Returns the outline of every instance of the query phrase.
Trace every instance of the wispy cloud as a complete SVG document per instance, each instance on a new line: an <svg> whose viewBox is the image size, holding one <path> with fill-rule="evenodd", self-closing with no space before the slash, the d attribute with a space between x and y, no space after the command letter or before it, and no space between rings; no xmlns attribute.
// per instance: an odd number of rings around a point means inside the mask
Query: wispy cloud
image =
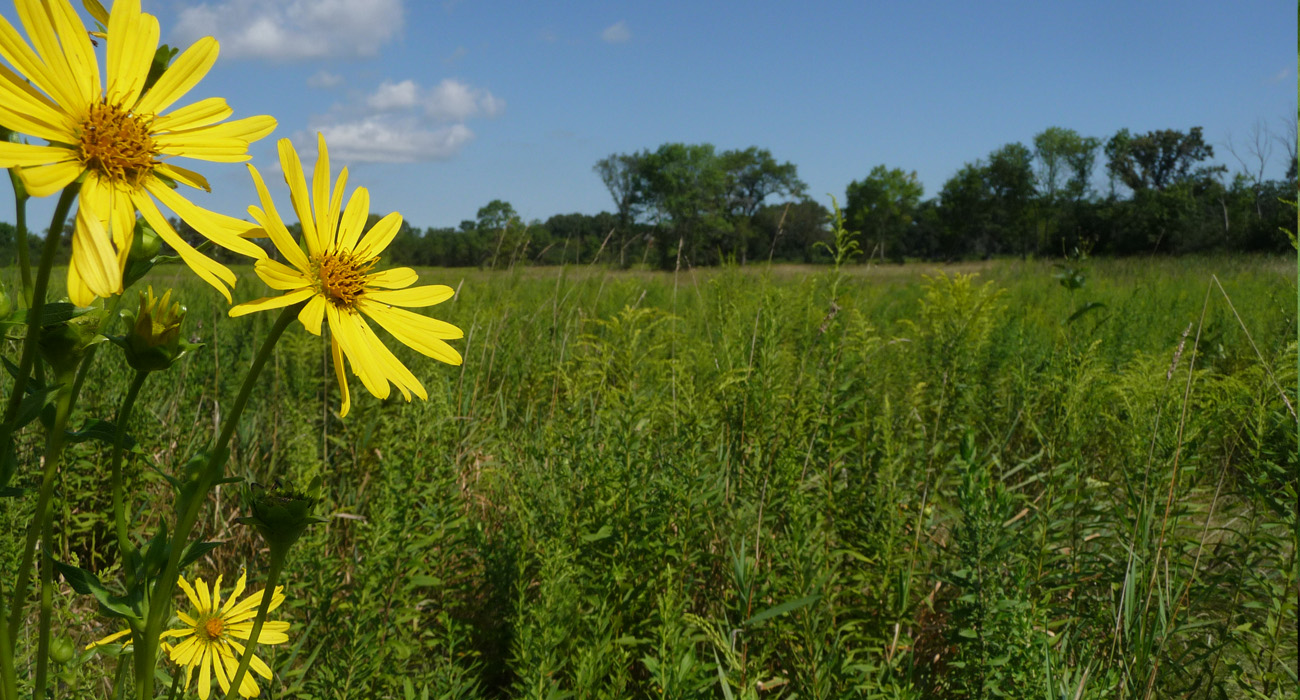
<svg viewBox="0 0 1300 700"><path fill-rule="evenodd" d="M315 129L325 135L332 153L337 152L340 158L354 162L419 162L445 160L455 156L476 135L465 123L474 119L495 117L505 109L505 102L485 89L474 87L454 79L446 79L429 88L410 79L398 82L384 81L374 91L351 103L337 106L331 113L316 120ZM309 139L297 138L306 146Z"/></svg>
<svg viewBox="0 0 1300 700"><path fill-rule="evenodd" d="M404 15L403 0L216 0L193 5L180 11L176 31L181 44L210 34L221 41L223 57L264 58L282 60L312 59L330 56L353 57L375 56L382 46L396 37L402 31Z"/></svg>
<svg viewBox="0 0 1300 700"><path fill-rule="evenodd" d="M1291 74L1291 68L1283 68L1271 77L1268 82L1273 83L1279 83L1288 79Z"/></svg>
<svg viewBox="0 0 1300 700"><path fill-rule="evenodd" d="M605 28L601 33L601 39L608 43L624 43L630 40L632 35L626 21L621 20Z"/></svg>
<svg viewBox="0 0 1300 700"><path fill-rule="evenodd" d="M343 84L344 80L342 75L332 73L326 70L322 69L308 78L306 82L309 87L321 89L329 89Z"/></svg>

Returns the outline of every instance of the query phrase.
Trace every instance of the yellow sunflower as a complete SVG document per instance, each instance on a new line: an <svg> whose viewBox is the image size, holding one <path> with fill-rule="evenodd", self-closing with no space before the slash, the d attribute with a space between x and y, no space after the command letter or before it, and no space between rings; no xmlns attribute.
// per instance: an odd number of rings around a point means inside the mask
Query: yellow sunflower
<svg viewBox="0 0 1300 700"><path fill-rule="evenodd" d="M177 580L195 609L193 616L182 613L177 614L184 627L163 632L161 638L176 637L183 639L168 649L169 659L185 668L187 691L194 672L198 668L198 694L201 699L206 700L211 692L211 680L214 675L223 691L227 693L245 647L235 639L248 640L257 611L266 590L251 595L241 601L238 597L244 592L246 576L241 575L231 595L222 606L220 590L221 579L219 575L210 592L202 578L196 578L192 587L183 577ZM264 621L257 644L278 644L288 641L289 622ZM239 694L244 697L255 697L260 693L251 673L246 673L240 684ZM269 681L272 669L255 654L250 659L250 669ZM284 602L282 587L276 586L268 609L273 611Z"/></svg>
<svg viewBox="0 0 1300 700"><path fill-rule="evenodd" d="M280 159L294 208L301 223L305 250L293 239L276 210L262 177L253 165L248 165L263 207L250 206L248 212L267 233L289 266L265 257L256 261L255 272L269 287L286 293L237 305L228 312L234 316L306 302L298 317L308 331L320 336L323 320L328 318L334 366L342 395L341 417L350 410L350 394L344 370L344 359L370 392L381 399L389 395L391 381L409 402L412 394L428 399L423 385L386 347L362 316L369 317L397 340L425 355L458 366L463 358L445 340L464 337L457 326L400 308L430 306L451 298L455 292L445 284L411 287L418 275L410 267L373 271L381 253L398 233L403 219L396 212L381 218L362 236L369 210L369 196L366 188L356 188L345 208L341 208L348 170L343 168L332 191L329 160L324 136L318 135L318 156L309 193L300 159L289 139L278 141Z"/></svg>
<svg viewBox="0 0 1300 700"><path fill-rule="evenodd" d="M254 225L200 208L174 189L177 184L211 190L203 176L163 159L182 157L218 162L245 162L249 143L270 134L277 122L268 115L223 122L233 112L222 98L209 98L166 112L205 76L218 55L218 43L208 36L186 49L149 89L144 88L158 43L160 29L156 18L140 11L139 0L116 0L107 18L106 87L102 85L98 59L84 24L67 0L16 0L17 13L30 41L30 46L10 23L0 16L0 55L9 65L0 64L0 126L50 143L43 145L0 142L0 168L17 167L29 195L47 197L81 178L68 281L68 295L78 306L122 291L122 274L131 245L136 210L197 274L229 298L236 276L228 269L197 251L177 234L156 204L155 199L208 239L224 247L257 258L263 252L243 236L255 230Z"/></svg>

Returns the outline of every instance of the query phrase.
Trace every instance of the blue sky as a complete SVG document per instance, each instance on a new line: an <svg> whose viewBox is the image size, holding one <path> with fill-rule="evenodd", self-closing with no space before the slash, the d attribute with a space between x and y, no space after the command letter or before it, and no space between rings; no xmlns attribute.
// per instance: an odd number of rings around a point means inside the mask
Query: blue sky
<svg viewBox="0 0 1300 700"><path fill-rule="evenodd" d="M224 96L239 116L268 113L280 120L276 134L252 147L253 161L264 173L275 168L275 139L290 137L310 164L317 130L326 133L335 167L350 165L352 185L365 185L375 212L399 211L415 226L454 226L492 199L507 199L525 219L613 208L592 165L607 154L653 148L667 141L711 142L721 150L757 145L796 165L810 192L824 203L879 164L917 171L929 198L962 166L1011 141L1032 144L1033 135L1052 125L1105 139L1124 126L1135 132L1202 125L1219 162L1241 169L1224 145L1231 136L1243 148L1258 120L1280 135L1296 114L1296 7L1290 0L1149 2L835 3L715 2L481 2L474 0L143 0L144 9L159 16L164 40L181 46L206 33L222 41L222 59L191 96ZM250 179L242 165L202 165L215 191L197 201L238 217L254 199ZM1269 175L1284 171L1283 147L1275 145ZM8 194L0 196L0 211L12 210Z"/></svg>

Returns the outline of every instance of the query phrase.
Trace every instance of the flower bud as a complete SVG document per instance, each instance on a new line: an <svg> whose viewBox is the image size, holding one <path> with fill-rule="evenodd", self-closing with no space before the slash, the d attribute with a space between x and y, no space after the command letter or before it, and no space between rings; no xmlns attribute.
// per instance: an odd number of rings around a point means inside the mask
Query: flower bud
<svg viewBox="0 0 1300 700"><path fill-rule="evenodd" d="M286 550L300 537L308 525L318 522L325 522L323 518L313 516L312 511L319 499L277 482L271 489L255 483L250 487L247 499L253 515L238 519L242 524L255 526L272 548Z"/></svg>
<svg viewBox="0 0 1300 700"><path fill-rule="evenodd" d="M150 286L146 292L140 292L139 312L123 311L122 315L129 327L127 336L112 339L124 349L129 364L138 371L157 371L166 369L187 352L197 346L182 339L180 329L186 310L178 303L171 303L171 289L158 299Z"/></svg>
<svg viewBox="0 0 1300 700"><path fill-rule="evenodd" d="M105 339L99 333L101 310L95 309L61 322L43 327L39 341L39 348L42 356L54 370L56 375L74 371L84 356L88 348Z"/></svg>

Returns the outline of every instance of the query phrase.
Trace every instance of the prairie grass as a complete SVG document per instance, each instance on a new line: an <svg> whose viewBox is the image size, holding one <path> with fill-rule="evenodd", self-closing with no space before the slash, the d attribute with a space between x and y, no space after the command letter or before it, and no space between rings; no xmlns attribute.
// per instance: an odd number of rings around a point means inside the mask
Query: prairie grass
<svg viewBox="0 0 1300 700"><path fill-rule="evenodd" d="M287 333L235 440L230 469L251 482L324 480L329 522L308 532L285 573L294 640L272 657L278 677L271 698L1011 698L1296 697L1296 266L1288 259L1211 257L1093 261L1081 289L1066 290L1046 262L848 267L837 280L826 268L783 266L649 272L566 267L503 271L427 270L421 277L460 288L435 314L465 329L463 368L450 368L398 350L429 390L428 402L379 401L354 388L354 413L342 423L325 344L298 329ZM167 489L154 469L170 470L210 434L269 320L254 316L218 325L225 305L180 270L160 268L147 281L175 286L190 310L188 332L207 345L157 382L175 382L134 413L131 480L161 498ZM116 565L104 512L107 459L95 442L71 445L60 494L59 556L113 579ZM219 507L202 522L203 538L225 542L195 567L207 576L260 565L257 540ZM120 357L104 352L84 393L85 418L111 418L129 377ZM79 647L111 630L67 590L57 609ZM0 562L10 563L28 503L10 498L0 513ZM101 696L92 674L74 663L62 674L60 697ZM248 269L235 301L261 295ZM228 504L239 491L227 485L215 498Z"/></svg>

